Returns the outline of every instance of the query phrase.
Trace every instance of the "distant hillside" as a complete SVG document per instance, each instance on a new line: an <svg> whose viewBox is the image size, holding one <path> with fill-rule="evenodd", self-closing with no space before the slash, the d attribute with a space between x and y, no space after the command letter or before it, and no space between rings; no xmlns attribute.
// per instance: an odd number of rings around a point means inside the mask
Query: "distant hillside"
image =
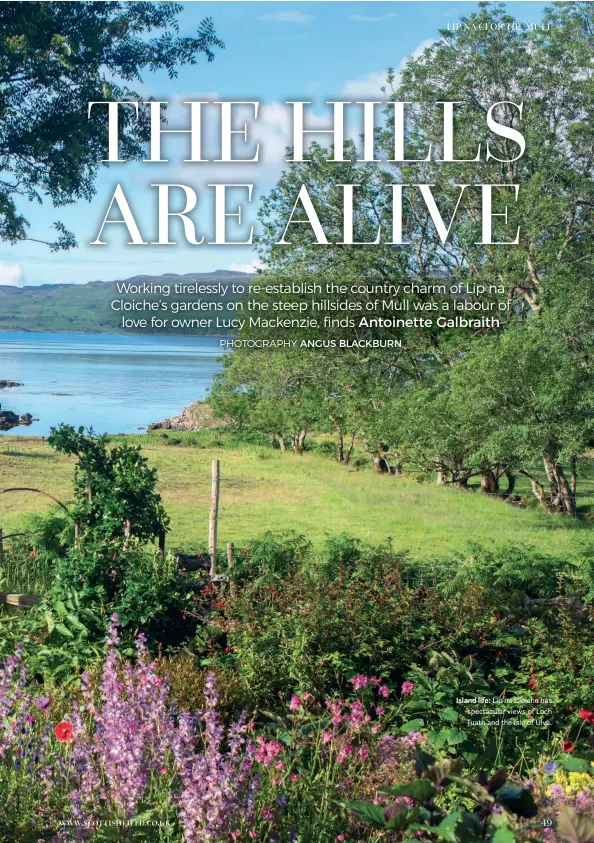
<svg viewBox="0 0 594 843"><path fill-rule="evenodd" d="M0 331L111 333L130 333L120 327L122 314L110 309L110 302L116 298L158 300L160 295L120 296L116 287L117 283L150 284L167 284L171 286L175 283L222 284L241 283L248 285L252 276L245 273L221 270L210 273L168 274L157 276L140 275L111 282L96 281L85 284L45 284L38 286L16 287L0 285ZM176 296L172 294L167 301L213 300L221 297L204 295L182 295ZM217 315L207 311L177 314L181 317L202 318ZM151 312L142 313L126 312L126 317L150 319ZM139 333L153 333L149 328ZM229 291L226 298L234 298ZM171 330L170 333L184 333ZM191 333L210 333L207 331Z"/></svg>

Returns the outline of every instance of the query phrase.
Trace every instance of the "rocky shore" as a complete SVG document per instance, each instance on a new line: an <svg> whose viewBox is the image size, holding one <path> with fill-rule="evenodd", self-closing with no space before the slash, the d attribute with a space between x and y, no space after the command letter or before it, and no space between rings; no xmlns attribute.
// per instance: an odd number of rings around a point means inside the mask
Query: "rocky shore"
<svg viewBox="0 0 594 843"><path fill-rule="evenodd" d="M2 410L1 405L0 406L0 431L9 430L20 425L29 426L34 420L31 414L26 413L21 416L9 410Z"/></svg>
<svg viewBox="0 0 594 843"><path fill-rule="evenodd" d="M189 407L185 409L178 415L150 425L147 429L147 432L159 430L186 431L194 431L217 427L226 426L227 422L221 419L215 418L209 405L205 402L201 401L197 401Z"/></svg>
<svg viewBox="0 0 594 843"><path fill-rule="evenodd" d="M34 419L31 414L27 413L20 416L15 412L8 410L3 410L0 404L0 431L9 430L17 426L22 425L29 426ZM0 379L0 389L4 389L9 388L23 386L23 383L5 379Z"/></svg>

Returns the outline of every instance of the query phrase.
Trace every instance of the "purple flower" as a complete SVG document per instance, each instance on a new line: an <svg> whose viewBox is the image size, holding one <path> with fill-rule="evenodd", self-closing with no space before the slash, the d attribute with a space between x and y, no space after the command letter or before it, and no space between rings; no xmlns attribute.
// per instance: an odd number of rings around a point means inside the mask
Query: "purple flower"
<svg viewBox="0 0 594 843"><path fill-rule="evenodd" d="M176 763L182 786L179 798L180 816L185 836L185 843L196 843L203 840L227 839L230 832L242 817L252 818L253 812L253 797L259 782L253 768L253 748L246 743L245 734L247 730L244 716L230 728L226 736L216 710L218 702L214 673L207 676L205 695L207 707L199 718L192 718L187 711L182 712L174 745ZM204 744L202 751L197 751L198 737L196 729L199 719L203 725L201 738ZM226 738L228 750L222 749Z"/></svg>
<svg viewBox="0 0 594 843"><path fill-rule="evenodd" d="M114 614L109 625L100 689L94 694L88 674L81 681L85 712L75 704L64 722L70 729L68 747L57 750L50 723L40 730L31 710L46 710L50 699L29 694L27 675L20 646L15 654L0 664L0 758L3 764L35 777L41 792L36 816L43 825L55 820L56 800L66 796L69 817L77 828L70 837L60 834L54 839L83 841L89 838L85 829L107 814L127 819L134 815L141 801L147 798L154 775L162 776L173 761L177 771L171 801L176 805L184 832L184 843L228 840L233 829L255 817L254 803L260 780L254 764L255 746L245 737L248 730L244 717L225 730L217 715L218 697L213 673L208 676L205 689L206 711L177 714L176 704L169 699L169 683L157 674L157 664L149 658L144 635L137 635L135 662L124 662L119 652L118 619ZM277 756L284 749L277 742L267 741L267 756Z"/></svg>
<svg viewBox="0 0 594 843"><path fill-rule="evenodd" d="M547 774L551 774L555 773L558 768L558 763L551 761L550 761L545 764L544 769L544 770Z"/></svg>

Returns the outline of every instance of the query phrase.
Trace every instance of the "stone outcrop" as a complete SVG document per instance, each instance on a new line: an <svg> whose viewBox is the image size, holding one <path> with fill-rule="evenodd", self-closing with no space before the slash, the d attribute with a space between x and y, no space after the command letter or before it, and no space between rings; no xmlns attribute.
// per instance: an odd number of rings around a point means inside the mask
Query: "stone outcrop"
<svg viewBox="0 0 594 843"><path fill-rule="evenodd" d="M7 380L1 380L0 378L0 389L23 386L23 384L15 381Z"/></svg>
<svg viewBox="0 0 594 843"><path fill-rule="evenodd" d="M210 407L206 402L199 401L186 408L178 415L150 425L147 429L147 432L159 430L186 431L196 431L211 428L224 426L228 423L223 420L215 418Z"/></svg>

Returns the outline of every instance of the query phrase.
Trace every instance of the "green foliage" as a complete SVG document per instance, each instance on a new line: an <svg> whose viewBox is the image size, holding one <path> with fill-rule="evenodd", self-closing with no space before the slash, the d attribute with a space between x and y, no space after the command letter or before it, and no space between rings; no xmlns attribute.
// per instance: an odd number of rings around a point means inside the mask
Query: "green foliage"
<svg viewBox="0 0 594 843"><path fill-rule="evenodd" d="M56 684L67 685L76 680L89 663L100 658L103 653L102 640L105 634L108 615L99 603L92 604L76 591L71 591L64 600L56 599L46 601L31 619L32 623L38 622L32 631L34 639L40 636L42 643L31 652L30 663L33 669Z"/></svg>
<svg viewBox="0 0 594 843"><path fill-rule="evenodd" d="M536 815L537 809L530 790L507 781L507 773L500 769L489 781L483 776L476 781L459 774L460 762L454 759L440 762L420 749L416 751L416 761L418 778L410 783L384 787L382 791L396 799L385 807L373 803L346 801L344 805L361 819L378 829L406 832L415 839L426 841L437 840L465 843L482 840L504 843L515 841L516 817L531 818ZM449 788L455 789L459 802L446 810L439 803L447 798ZM403 796L413 802L413 807L406 807Z"/></svg>
<svg viewBox="0 0 594 843"><path fill-rule="evenodd" d="M169 521L162 505L160 495L156 492L157 470L148 466L148 460L142 456L140 447L125 443L109 449L107 436L96 436L91 430L86 435L82 426L76 430L70 425L63 424L52 429L47 441L57 452L75 456L77 460L74 478L75 507L71 515L80 528L80 541L83 545L90 541L99 540L105 545L128 540L133 536L142 542L150 541L166 529Z"/></svg>
<svg viewBox="0 0 594 843"><path fill-rule="evenodd" d="M47 2L43 3L3 5L0 15L0 61L2 66L1 143L0 165L5 175L0 191L0 238L13 243L27 238L29 224L22 212L20 200L39 201L46 197L57 207L94 196L93 182L108 145L105 106L96 106L87 120L88 103L142 99L130 84L140 83L143 72L164 70L173 78L181 65L194 64L200 56L212 61L215 49L223 47L209 18L202 21L195 36L178 35L179 4L172 3L146 3L96 2L74 3ZM148 108L140 103L140 120L131 108L120 108L120 158L142 160L149 133ZM50 244L52 250L76 246L73 235L58 221L56 240Z"/></svg>
<svg viewBox="0 0 594 843"><path fill-rule="evenodd" d="M494 549L472 543L469 547L469 555L459 560L453 577L447 582L446 589L448 595L467 588L469 582L478 583L485 591L489 591L508 606L511 597L523 599L550 597L558 592L560 582L564 582L565 592L580 575L581 565L577 560L575 568L557 556L541 552L530 546L507 545ZM573 588L582 591L584 586L576 583Z"/></svg>
<svg viewBox="0 0 594 843"><path fill-rule="evenodd" d="M332 300L341 316L322 328L292 330L296 348L271 355L242 347L227 357L215 391L221 407L242 426L250 426L280 441L304 429L356 436L384 474L407 463L427 474L439 469L442 480L460 488L479 475L485 492L510 496L498 484L506 475L510 491L519 472L530 480L531 492L547 512L578 515L579 460L593 436L594 381L592 375L594 265L591 252L594 154L583 127L592 111L592 78L588 68L594 12L588 4L568 4L545 11L546 26L531 31L515 22L503 6L481 6L457 32L441 31L440 38L407 62L399 80L388 70L384 91L387 99L418 104L407 132L408 161L393 162L396 126L390 106L377 136L377 151L388 163L384 167L355 165L355 145L346 142L343 161L334 161L334 150L312 144L307 161L290 166L262 202L260 252L266 267L264 282L285 285L287 306L310 308L311 300L328 299L324 284L335 283ZM443 244L426 208L412 190L403 203L403 244L395 248L384 240L366 248L345 246L334 237L320 250L310 225L292 225L284 235L300 186L306 187L322 226L330 233L342 231L343 183L358 184L354 225L356 241L373 242L378 228L392 230L391 184L430 184L441 208L457 209L449 237ZM478 183L521 187L496 241L521 228L520 241L512 247L482 245L476 203L470 196ZM396 296L380 291L388 281L413 312L433 318L431 327L371 325L360 322L371 298L390 307ZM462 160L448 162L427 154L427 148L442 149L443 115L436 102L461 101L461 91L481 91L456 110L456 145ZM498 102L497 122L526 136L526 151L514 159L506 141L492 137L485 124L485 108ZM497 317L498 326L465 328L437 326L437 316L476 315L474 305ZM511 91L523 110L504 106L502 91ZM294 291L291 283L320 285L312 295ZM440 282L440 290L423 290L418 280ZM322 349L300 345L313 337L325 341ZM340 347L346 338L364 343L361 348ZM457 206L460 184L473 185ZM241 335L248 341L256 330L246 325ZM294 220L307 223L303 208L297 209ZM280 328L265 333L272 339L280 338ZM261 292L256 297L263 304L272 297ZM544 483L535 466L545 467ZM505 31L505 38L483 34ZM479 283L487 293L472 292Z"/></svg>
<svg viewBox="0 0 594 843"><path fill-rule="evenodd" d="M316 555L303 538L291 536L285 549L279 537L269 535L247 548L240 566L239 594L225 601L221 624L227 631L228 641L235 653L235 665L249 694L264 703L286 689L287 676L296 688L311 688L320 693L340 689L346 678L358 674L391 676L395 682L403 675L403 667L418 648L445 634L461 645L467 644L471 628L489 627L491 613L487 604L480 605L479 592L471 590L451 605L444 602L439 593L405 583L406 557L392 553L388 547L368 547L344 535L331 540L321 554Z"/></svg>
<svg viewBox="0 0 594 843"><path fill-rule="evenodd" d="M292 533L276 534L268 531L263 536L252 541L244 553L240 553L234 563L232 575L236 582L249 581L255 589L264 584L272 584L276 582L279 587L300 569L304 559L308 557L312 549L311 544L302 536Z"/></svg>
<svg viewBox="0 0 594 843"><path fill-rule="evenodd" d="M591 606L585 600L587 585L579 575L580 567L563 566L557 559L515 546L499 552L474 546L472 559L459 571L434 560L426 575L426 564L393 553L389 547L370 547L344 534L331 540L318 554L293 534L284 548L281 536L268 535L254 545L254 563L248 546L232 571L236 591L222 599L216 625L226 635L214 648L226 645L226 652L217 659L224 672L232 674L253 706L271 706L280 695L305 688L319 694L345 693L350 676L382 676L394 692L386 704L398 733L426 732L429 745L441 756L461 755L468 765L515 763L518 743L522 745L521 769L529 769L545 745L553 750L566 738L585 740L574 711L594 708L594 641L591 630ZM499 715L471 716L472 707L501 710ZM547 713L542 716L529 700L540 696ZM400 695L401 682L411 683L415 693ZM559 588L567 580L568 592Z"/></svg>

